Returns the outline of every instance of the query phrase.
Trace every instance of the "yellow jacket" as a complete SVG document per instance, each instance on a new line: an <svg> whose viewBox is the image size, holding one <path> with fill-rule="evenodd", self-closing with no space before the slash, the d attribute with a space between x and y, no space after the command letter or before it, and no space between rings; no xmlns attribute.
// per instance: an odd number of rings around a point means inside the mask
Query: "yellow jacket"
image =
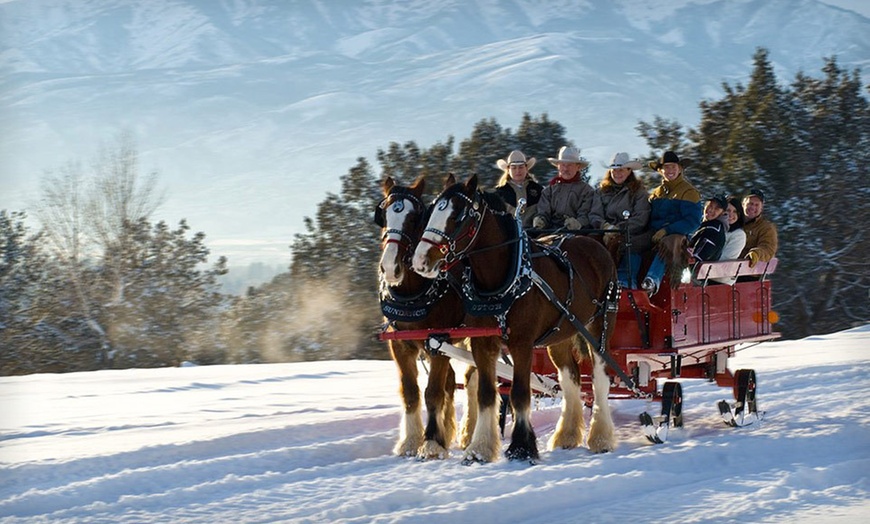
<svg viewBox="0 0 870 524"><path fill-rule="evenodd" d="M750 222L745 223L743 228L746 235L746 243L741 253L741 258L745 258L749 252L756 252L760 261L769 261L775 256L778 246L777 230L774 224L762 216L759 216Z"/></svg>

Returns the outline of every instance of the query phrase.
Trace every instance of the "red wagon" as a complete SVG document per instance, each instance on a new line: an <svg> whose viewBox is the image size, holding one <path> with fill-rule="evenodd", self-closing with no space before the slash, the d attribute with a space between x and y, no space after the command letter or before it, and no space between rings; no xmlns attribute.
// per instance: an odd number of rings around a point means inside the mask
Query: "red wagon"
<svg viewBox="0 0 870 524"><path fill-rule="evenodd" d="M739 345L758 343L775 339L781 335L772 329L778 318L771 305L771 282L768 277L776 270L777 259L750 267L747 261L704 262L696 265L689 281L678 286L663 285L660 291L650 298L640 289L623 289L619 299L616 326L610 344L611 362L607 373L611 376L610 397L615 399L642 398L661 400L661 415L640 414L640 418L648 438L655 443L666 440L668 428L682 426L682 388L676 378L704 379L733 390L734 402L720 401L719 408L726 423L733 426L745 425L760 418L756 397L756 379L754 369L741 369L734 372L728 367L728 359L734 355ZM382 332L381 339L428 339L429 348L472 365L471 353L450 343L468 337L501 335L497 329L477 328L456 328ZM543 395L558 395L556 371L543 347L534 353L532 387ZM584 392L591 403L591 368L582 366ZM508 382L513 374L507 358L498 368L499 376ZM733 285L719 282L728 279L738 279Z"/></svg>

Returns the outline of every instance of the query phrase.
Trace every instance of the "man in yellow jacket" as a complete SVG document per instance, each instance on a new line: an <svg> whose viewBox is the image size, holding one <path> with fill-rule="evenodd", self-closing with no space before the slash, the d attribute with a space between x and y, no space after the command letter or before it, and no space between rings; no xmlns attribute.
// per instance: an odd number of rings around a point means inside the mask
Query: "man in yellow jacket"
<svg viewBox="0 0 870 524"><path fill-rule="evenodd" d="M746 237L746 243L740 257L750 259L750 267L754 267L759 261L767 262L775 256L778 246L777 230L774 224L762 216L765 200L764 193L760 190L752 190L743 199L743 206L746 219L744 226Z"/></svg>

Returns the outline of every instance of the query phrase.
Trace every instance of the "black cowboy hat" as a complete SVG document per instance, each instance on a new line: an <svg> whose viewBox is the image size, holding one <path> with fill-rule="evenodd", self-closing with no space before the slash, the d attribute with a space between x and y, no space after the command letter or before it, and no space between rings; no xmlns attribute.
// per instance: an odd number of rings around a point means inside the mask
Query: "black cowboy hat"
<svg viewBox="0 0 870 524"><path fill-rule="evenodd" d="M671 151L667 151L660 158L655 160L648 163L648 166L652 169L658 171L665 163L675 163L681 166L681 168L685 168L691 163L685 160L681 160L675 152Z"/></svg>

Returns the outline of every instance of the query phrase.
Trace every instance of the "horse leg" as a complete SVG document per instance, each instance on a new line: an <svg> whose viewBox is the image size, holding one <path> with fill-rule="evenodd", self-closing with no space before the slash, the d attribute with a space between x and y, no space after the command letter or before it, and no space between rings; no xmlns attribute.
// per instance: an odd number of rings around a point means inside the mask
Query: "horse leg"
<svg viewBox="0 0 870 524"><path fill-rule="evenodd" d="M537 446L536 436L531 423L531 398L530 379L532 355L532 348L531 344L522 346L510 345L510 351L514 367L510 397L514 423L511 438L511 442L506 452L506 456L511 460L536 460L539 456Z"/></svg>
<svg viewBox="0 0 870 524"><path fill-rule="evenodd" d="M463 463L478 462L492 462L498 458L501 446L501 441L498 428L499 400L496 371L496 363L499 353L499 340L490 338L479 338L472 342L472 351L477 371L477 392L478 414L471 441L465 451Z"/></svg>
<svg viewBox="0 0 870 524"><path fill-rule="evenodd" d="M588 449L596 454L615 450L616 444L615 429L608 401L610 383L610 379L606 372L605 362L594 348L589 345L593 358L593 367L592 382L594 399L592 415L587 442ZM601 317L589 331L600 341L601 325ZM609 343L605 342L605 350L609 350ZM609 342L609 332L607 338Z"/></svg>
<svg viewBox="0 0 870 524"><path fill-rule="evenodd" d="M465 375L465 387L467 398L467 403L461 423L461 428L459 444L462 449L466 449L470 445L477 421L478 411L477 390L478 392L478 375L475 366L468 366Z"/></svg>
<svg viewBox="0 0 870 524"><path fill-rule="evenodd" d="M453 407L453 389L455 389L455 376L448 357L441 355L431 357L431 369L429 375L429 379L425 393L425 399L428 416L425 431L425 441L419 450L418 459L443 458L448 457L448 450L455 436L456 427L455 422L455 413Z"/></svg>
<svg viewBox="0 0 870 524"><path fill-rule="evenodd" d="M554 433L548 443L548 449L572 449L583 445L585 428L584 409L581 387L580 370L573 351L574 345L578 342L575 336L571 339L548 347L548 352L551 360L559 373L559 383L563 393L562 406L562 411Z"/></svg>
<svg viewBox="0 0 870 524"><path fill-rule="evenodd" d="M420 392L418 382L418 373L417 358L421 348L414 343L403 341L395 340L389 342L390 352L398 368L400 383L400 394L402 398L403 410L399 439L394 449L394 453L401 456L415 456L423 443L424 434L422 420L422 410L420 400Z"/></svg>

